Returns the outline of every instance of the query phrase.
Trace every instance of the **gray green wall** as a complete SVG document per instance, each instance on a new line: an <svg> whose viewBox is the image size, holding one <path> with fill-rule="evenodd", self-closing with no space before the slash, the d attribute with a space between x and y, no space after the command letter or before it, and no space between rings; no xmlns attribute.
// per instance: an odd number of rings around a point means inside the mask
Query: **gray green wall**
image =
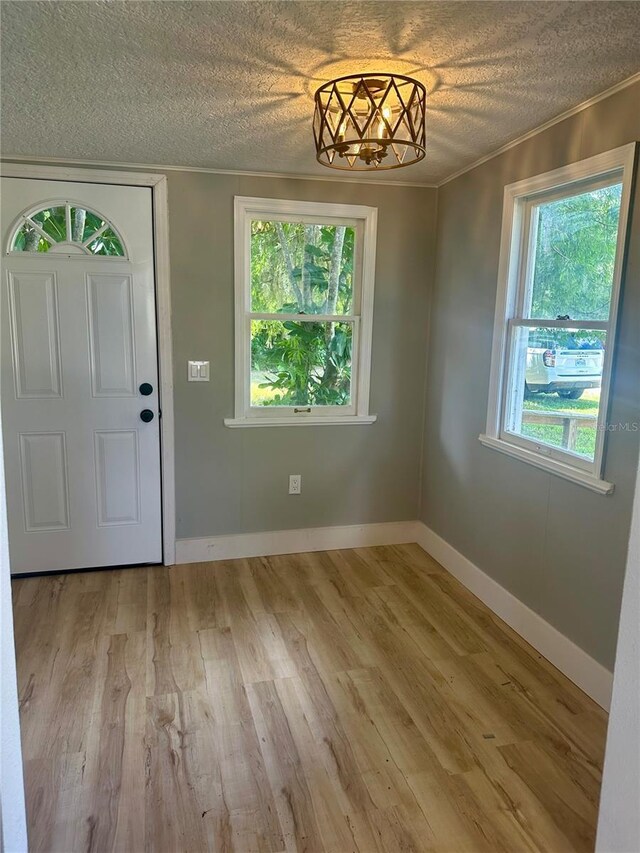
<svg viewBox="0 0 640 853"><path fill-rule="evenodd" d="M423 187L356 183L339 178L321 181L148 168L168 178L175 428L176 538L207 537L237 533L410 520L416 520L420 501L421 459L429 300L435 253L437 189ZM370 411L379 417L373 425L286 427L229 429L222 419L234 416L234 345L233 202L235 195L365 205L378 209ZM188 359L211 361L210 383L187 382ZM302 495L288 496L288 477L292 472L303 475Z"/></svg>
<svg viewBox="0 0 640 853"><path fill-rule="evenodd" d="M296 528L421 519L439 535L607 667L613 663L640 431L609 434L605 474L617 486L613 495L604 497L479 445L478 437L485 425L504 185L640 139L640 85L633 86L548 129L436 190L424 188L168 171L175 394L177 536L181 538ZM237 195L341 202L377 206L379 213L372 367L371 408L379 420L372 426L227 429L222 419L233 414L233 197ZM640 199L636 198L622 308L610 423L638 423L640 403ZM211 383L187 383L185 366L188 358L211 360ZM288 496L288 473L303 474L302 496Z"/></svg>
<svg viewBox="0 0 640 853"><path fill-rule="evenodd" d="M477 437L485 428L504 185L640 139L640 83L602 101L462 175L439 189L436 265L431 306L424 436L421 519L435 532L604 665L613 664L639 444L640 432L609 433L604 476L616 485L612 496L603 496L482 446ZM640 423L640 185L637 181L622 305L609 423Z"/></svg>
<svg viewBox="0 0 640 853"><path fill-rule="evenodd" d="M177 537L206 537L221 534L416 519L419 502L419 482L429 294L435 233L436 191L423 188L209 174L168 171L176 434ZM233 416L233 197L239 195L361 204L378 207L378 230L372 363L371 412L379 416L374 425L229 429L223 425L223 418ZM187 383L187 359L211 360L211 383ZM302 473L302 495L288 496L288 474Z"/></svg>

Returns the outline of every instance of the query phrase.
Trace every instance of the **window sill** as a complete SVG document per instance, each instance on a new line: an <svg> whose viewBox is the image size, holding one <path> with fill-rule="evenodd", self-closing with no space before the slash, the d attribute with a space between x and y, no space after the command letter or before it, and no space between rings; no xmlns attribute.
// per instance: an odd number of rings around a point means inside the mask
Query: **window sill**
<svg viewBox="0 0 640 853"><path fill-rule="evenodd" d="M485 434L481 434L478 439L486 447L498 451L568 480L603 495L612 494L615 485L557 460L543 457L529 450Z"/></svg>
<svg viewBox="0 0 640 853"><path fill-rule="evenodd" d="M224 425L230 428L244 428L286 426L366 425L374 423L377 419L377 415L366 416L362 415L344 416L294 416L267 418L224 418Z"/></svg>

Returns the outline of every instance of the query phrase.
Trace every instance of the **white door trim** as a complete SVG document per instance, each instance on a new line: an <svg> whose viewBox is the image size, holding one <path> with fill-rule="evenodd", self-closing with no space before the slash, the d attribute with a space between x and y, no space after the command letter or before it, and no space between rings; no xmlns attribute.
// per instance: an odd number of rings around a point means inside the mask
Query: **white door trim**
<svg viewBox="0 0 640 853"><path fill-rule="evenodd" d="M168 196L166 175L142 172L116 171L62 166L34 165L18 163L1 163L0 174L4 177L24 178L148 187L152 189L152 201L159 375L161 458L161 481L163 548L163 565L173 565L175 561L175 493L173 381L168 216Z"/></svg>

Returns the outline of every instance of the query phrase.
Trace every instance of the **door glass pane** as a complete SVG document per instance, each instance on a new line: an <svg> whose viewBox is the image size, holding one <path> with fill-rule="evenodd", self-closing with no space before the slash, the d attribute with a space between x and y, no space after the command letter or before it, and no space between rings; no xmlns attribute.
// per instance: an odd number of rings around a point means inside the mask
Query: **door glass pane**
<svg viewBox="0 0 640 853"><path fill-rule="evenodd" d="M67 239L66 230L66 211L64 206L59 206L46 209L33 214L31 218L40 225L43 230L53 238L55 242L65 241Z"/></svg>
<svg viewBox="0 0 640 853"><path fill-rule="evenodd" d="M123 257L125 253L123 244L115 229L108 227L100 231L108 222L99 214L83 207L69 205L69 219L70 233L67 235L66 205L57 205L37 211L20 225L13 238L12 251L21 252L47 252L51 250L52 245L72 242L78 245L74 250L63 246L52 249L55 253L69 251L76 253L87 250L94 255ZM51 243L33 226L35 222L51 239ZM88 242L88 247L79 246Z"/></svg>
<svg viewBox="0 0 640 853"><path fill-rule="evenodd" d="M40 235L28 222L24 222L15 234L12 247L12 251L21 252L47 252L51 245L48 240Z"/></svg>
<svg viewBox="0 0 640 853"><path fill-rule="evenodd" d="M88 247L91 253L95 255L108 256L124 256L124 249L118 235L110 228L108 228L98 236L94 241L90 243Z"/></svg>
<svg viewBox="0 0 640 853"><path fill-rule="evenodd" d="M72 206L71 211L72 241L82 243L86 241L93 234L101 228L105 224L105 220L99 215L85 208Z"/></svg>
<svg viewBox="0 0 640 853"><path fill-rule="evenodd" d="M251 324L251 379L250 406L346 406L351 404L351 367L353 328L352 323L335 323L253 320Z"/></svg>
<svg viewBox="0 0 640 853"><path fill-rule="evenodd" d="M527 327L515 327L512 340L510 384L505 415L505 430L549 446L570 451L590 461L594 461L606 336L606 332L580 329L551 329Z"/></svg>
<svg viewBox="0 0 640 853"><path fill-rule="evenodd" d="M532 220L535 236L534 262L532 279L530 317L552 319L563 317L579 320L607 320L609 316L622 188L622 183L612 185L539 205L533 209Z"/></svg>
<svg viewBox="0 0 640 853"><path fill-rule="evenodd" d="M349 226L255 220L251 221L251 311L263 313L349 314L353 312L353 280L355 229Z"/></svg>

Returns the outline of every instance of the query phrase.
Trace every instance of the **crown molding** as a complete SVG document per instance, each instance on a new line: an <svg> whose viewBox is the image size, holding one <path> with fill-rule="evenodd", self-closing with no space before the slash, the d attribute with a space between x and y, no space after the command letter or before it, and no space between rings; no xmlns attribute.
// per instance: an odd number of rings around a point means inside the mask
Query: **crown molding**
<svg viewBox="0 0 640 853"><path fill-rule="evenodd" d="M414 187L434 189L439 188L481 165L545 131L555 125L640 81L640 71L622 81L556 116L447 176L438 183L417 181L375 180L344 176L338 177L330 176L242 170L228 170L204 167L158 164L131 163L19 155L5 155L0 159L0 163L23 163L76 166L87 168L131 169L136 171L187 172L233 176L359 184L389 187Z"/></svg>
<svg viewBox="0 0 640 853"><path fill-rule="evenodd" d="M438 185L434 183L413 181L379 180L345 177L240 170L231 170L203 167L161 164L150 164L108 161L103 161L7 154L0 158L0 163L20 163L71 166L78 166L84 168L101 168L135 170L135 171L186 172L220 175L224 176L257 177L261 178L346 183L392 187L415 187L435 189Z"/></svg>
<svg viewBox="0 0 640 853"><path fill-rule="evenodd" d="M544 123L512 140L499 148L487 154L443 179L437 186L441 187L470 171L539 134L570 117L579 113L605 99L631 86L640 81L640 71L615 85L569 109Z"/></svg>

